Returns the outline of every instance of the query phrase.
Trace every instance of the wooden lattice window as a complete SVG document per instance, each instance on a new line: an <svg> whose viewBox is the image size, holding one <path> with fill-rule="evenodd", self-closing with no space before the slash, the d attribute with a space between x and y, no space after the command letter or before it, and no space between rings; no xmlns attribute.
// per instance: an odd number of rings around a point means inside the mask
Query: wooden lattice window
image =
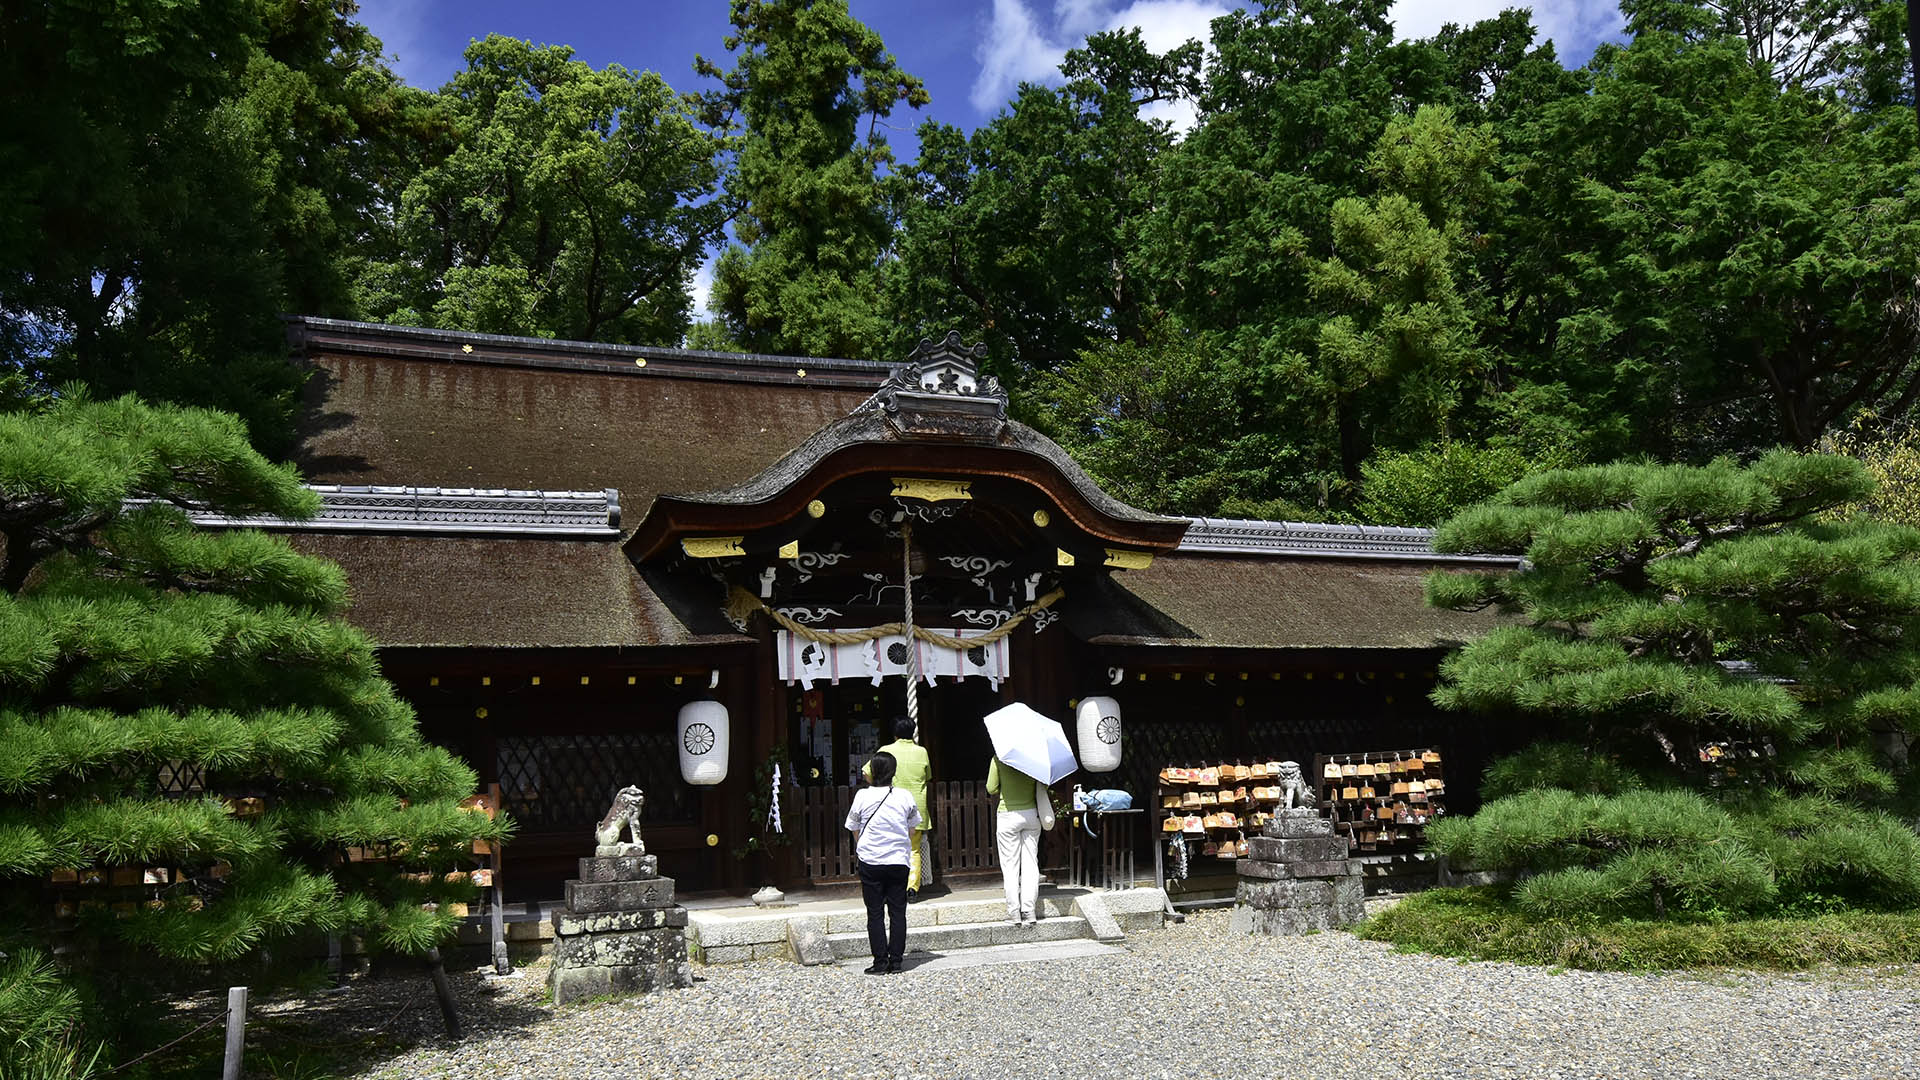
<svg viewBox="0 0 1920 1080"><path fill-rule="evenodd" d="M680 779L673 731L639 733L506 737L497 740L497 767L504 809L524 828L536 830L590 828L603 817L616 791L635 783L645 792L642 824L686 824L699 817L698 793Z"/></svg>
<svg viewBox="0 0 1920 1080"><path fill-rule="evenodd" d="M170 760L161 763L157 771L156 782L159 793L166 797L177 798L200 794L206 789L206 772L204 766L197 763L180 760Z"/></svg>

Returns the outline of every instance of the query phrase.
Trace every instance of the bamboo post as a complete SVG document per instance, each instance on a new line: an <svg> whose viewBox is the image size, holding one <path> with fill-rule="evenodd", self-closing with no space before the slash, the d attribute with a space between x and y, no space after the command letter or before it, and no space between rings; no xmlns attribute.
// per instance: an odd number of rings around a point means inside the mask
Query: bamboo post
<svg viewBox="0 0 1920 1080"><path fill-rule="evenodd" d="M247 986L238 986L229 988L225 1032L225 1047L223 1063L222 1080L241 1080L244 1048L244 1033L248 994Z"/></svg>

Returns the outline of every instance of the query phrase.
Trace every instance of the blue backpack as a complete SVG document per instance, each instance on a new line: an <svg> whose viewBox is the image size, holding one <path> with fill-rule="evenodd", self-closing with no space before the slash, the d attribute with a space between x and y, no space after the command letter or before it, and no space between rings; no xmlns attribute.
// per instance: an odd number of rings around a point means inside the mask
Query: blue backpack
<svg viewBox="0 0 1920 1080"><path fill-rule="evenodd" d="M1083 793L1080 800L1081 804L1077 809L1090 812L1101 812L1132 809L1132 797L1128 792L1117 789L1098 789Z"/></svg>
<svg viewBox="0 0 1920 1080"><path fill-rule="evenodd" d="M1083 815L1079 821L1089 836L1094 836L1092 813L1131 809L1132 800L1130 793L1117 789L1097 789L1093 791L1075 790L1074 797L1074 809Z"/></svg>

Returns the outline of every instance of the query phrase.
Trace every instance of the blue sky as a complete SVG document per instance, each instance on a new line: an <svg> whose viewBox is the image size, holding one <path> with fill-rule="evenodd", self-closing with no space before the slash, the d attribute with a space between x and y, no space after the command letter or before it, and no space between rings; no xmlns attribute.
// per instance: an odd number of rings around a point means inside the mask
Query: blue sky
<svg viewBox="0 0 1920 1080"><path fill-rule="evenodd" d="M1150 46L1164 50L1194 37L1205 38L1209 20L1237 5L1222 0L850 0L854 15L878 31L905 69L925 79L934 101L922 114L970 130L995 114L1021 81L1043 81L1053 77L1061 55L1094 31L1129 25L1140 26ZM728 30L725 0L364 0L360 16L383 40L401 75L414 85L433 89L452 77L467 41L494 31L542 43L572 45L579 57L597 67L613 62L659 72L678 90L702 88L690 65L698 52L727 65L721 40ZM1619 37L1620 16L1612 0L1544 0L1533 5L1536 26L1558 43L1563 61L1583 63L1598 41ZM1447 21L1466 23L1496 14L1516 0L1399 0L1393 15L1401 37L1427 36ZM922 118L909 115L900 124L909 129Z"/></svg>
<svg viewBox="0 0 1920 1080"><path fill-rule="evenodd" d="M1149 46L1162 52L1193 38L1206 39L1209 20L1237 6L1227 0L849 0L852 13L879 33L904 69L924 79L933 101L925 110L896 112L890 137L902 161L915 156L912 129L929 117L970 131L996 114L1022 81L1052 81L1063 53L1096 31L1138 25ZM722 41L729 28L725 0L363 0L360 17L381 38L400 75L416 87L437 88L454 75L469 40L498 32L544 44L570 44L579 58L597 67L612 63L658 72L678 91L695 91L711 84L692 73L697 52L730 67ZM1541 0L1532 5L1536 27L1557 43L1563 63L1583 64L1598 42L1620 38L1620 17L1614 0ZM1392 14L1400 37L1427 37L1446 22L1468 23L1497 14L1518 0L1399 0ZM696 299L703 308L710 266L695 285ZM1167 115L1178 124L1184 119L1175 109Z"/></svg>

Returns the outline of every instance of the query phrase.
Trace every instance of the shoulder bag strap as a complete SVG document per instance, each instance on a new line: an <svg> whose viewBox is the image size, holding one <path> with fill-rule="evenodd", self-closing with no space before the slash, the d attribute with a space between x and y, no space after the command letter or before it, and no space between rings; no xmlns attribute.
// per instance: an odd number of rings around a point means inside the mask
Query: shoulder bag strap
<svg viewBox="0 0 1920 1080"><path fill-rule="evenodd" d="M887 802L894 790L891 785L887 794L880 800L862 823L860 831L863 833Z"/></svg>

